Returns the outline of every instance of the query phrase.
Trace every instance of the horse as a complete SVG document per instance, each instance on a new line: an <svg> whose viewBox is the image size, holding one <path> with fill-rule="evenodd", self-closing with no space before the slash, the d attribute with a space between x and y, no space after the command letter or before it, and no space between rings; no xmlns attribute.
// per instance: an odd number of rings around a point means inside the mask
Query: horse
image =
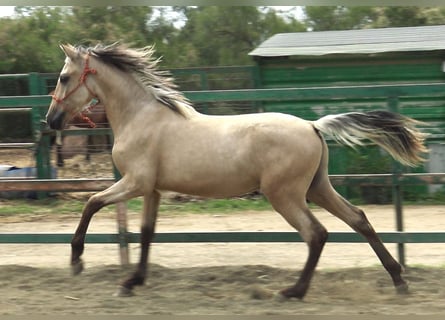
<svg viewBox="0 0 445 320"><path fill-rule="evenodd" d="M78 113L73 116L67 123L65 128L75 127L80 128L109 128L109 125L104 106L99 101L95 101L84 106L84 108ZM62 147L66 144L68 137L62 137L61 132L58 130L56 137L52 143L52 144L56 143L56 161L58 167L64 167L64 159L66 156L66 150ZM87 135L85 141L86 147L85 151L85 160L90 161L91 157L91 147L94 143L94 136ZM107 146L110 145L110 138L107 134L106 141ZM54 90L48 94L52 96L54 94ZM73 144L68 141L68 145Z"/></svg>
<svg viewBox="0 0 445 320"><path fill-rule="evenodd" d="M71 269L74 276L83 271L82 257L86 232L94 214L104 206L142 196L144 201L141 223L140 257L135 270L119 286L117 296L131 296L135 286L144 284L147 276L149 248L154 236L157 216L162 191L171 191L198 196L223 198L241 195L259 189L279 214L300 233L308 248L308 256L298 280L292 285L279 291L281 297L303 299L307 292L322 250L327 240L328 232L312 213L307 204L307 200L320 206L342 220L354 230L365 237L392 279L397 293L408 293L408 285L402 275L403 268L385 247L363 211L349 202L334 190L328 176L328 148L323 135L331 136L341 143L352 146L362 144L368 139L380 146L403 165L414 166L422 162L427 149L424 144L425 134L417 129L418 121L400 114L382 110L363 112L352 112L325 116L315 121L308 121L292 115L271 112L236 115L208 115L197 112L190 101L178 90L170 73L160 70L153 46L134 48L121 43L106 45L100 43L91 47L73 46L69 44L59 45L66 57L45 119L51 129L62 130L68 120L94 97L103 103L114 135L112 158L122 178L110 187L91 196L84 206L80 220L71 242Z"/></svg>

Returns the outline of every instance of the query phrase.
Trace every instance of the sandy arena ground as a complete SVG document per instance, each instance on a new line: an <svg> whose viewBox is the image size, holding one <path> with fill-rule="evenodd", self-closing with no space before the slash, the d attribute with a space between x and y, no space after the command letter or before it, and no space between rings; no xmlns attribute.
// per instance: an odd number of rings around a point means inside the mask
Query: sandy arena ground
<svg viewBox="0 0 445 320"><path fill-rule="evenodd" d="M84 256L86 270L79 277L72 277L68 266L70 245L26 245L2 244L0 252L0 314L201 314L433 314L445 314L445 244L407 244L407 267L406 276L410 283L411 294L407 296L396 296L389 277L367 244L327 244L308 294L303 303L295 300L281 302L276 300L274 293L294 282L305 261L307 251L304 244L296 243L257 244L224 243L220 244L154 244L152 248L151 263L147 284L136 289L134 298L117 298L112 296L118 284L133 268L120 268L117 245L87 244ZM157 231L286 231L291 229L282 218L273 212L242 212L226 215L206 214L160 215ZM78 223L78 217L24 215L11 218L0 217L0 232L49 232L72 233ZM445 206L431 206L425 207L407 206L404 212L407 231L445 231ZM393 208L389 206L363 206L378 232L394 230ZM115 218L99 213L93 219L89 233L116 232ZM344 224L318 208L315 213L330 231L350 230ZM129 230L137 233L139 226L139 214L129 212ZM137 262L139 245L133 244L130 249L132 263ZM397 257L395 245L389 243L388 248Z"/></svg>
<svg viewBox="0 0 445 320"><path fill-rule="evenodd" d="M70 245L30 245L0 244L0 315L71 314L112 315L125 314L228 315L369 314L389 315L402 314L445 314L445 244L408 244L406 250L408 267L404 276L410 283L411 294L402 297L395 293L390 279L368 244L327 243L307 296L303 301L294 300L280 301L276 299L275 292L294 283L305 261L307 252L305 244L297 243L255 244L227 243L207 244L154 244L151 251L149 276L146 285L137 288L132 298L113 297L116 287L134 267L120 267L117 245L87 244L84 257L86 269L81 276L71 277L69 267ZM292 230L280 216L273 212L248 212L227 214L188 214L178 215L160 214L157 231L285 231ZM13 216L0 216L0 232L27 233L31 232L70 233L74 231L79 219L78 215L69 216L56 214L38 215L29 213ZM445 205L439 206L404 206L405 227L406 231L445 231ZM377 231L393 231L395 227L393 206L362 206ZM93 219L89 233L114 233L117 227L114 215L99 212ZM350 231L343 223L322 210L317 209L313 212L330 231ZM128 212L129 231L139 231L140 213ZM139 246L133 243L130 247L131 262L135 264L139 255ZM78 174L83 164L76 160L71 168ZM396 245L387 244L390 250L397 258ZM97 171L98 165L87 165Z"/></svg>

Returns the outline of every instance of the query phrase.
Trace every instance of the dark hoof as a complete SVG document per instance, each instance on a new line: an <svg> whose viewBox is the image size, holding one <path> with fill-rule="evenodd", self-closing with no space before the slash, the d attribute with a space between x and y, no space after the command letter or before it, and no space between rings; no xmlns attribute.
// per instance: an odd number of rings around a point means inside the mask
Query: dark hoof
<svg viewBox="0 0 445 320"><path fill-rule="evenodd" d="M123 286L120 286L117 292L113 294L113 296L118 297L129 297L134 296L134 294L132 290L127 288Z"/></svg>
<svg viewBox="0 0 445 320"><path fill-rule="evenodd" d="M300 288L293 286L295 287L291 287L281 290L279 293L283 300L284 299L296 298L302 300L305 295L306 291L304 290L298 289Z"/></svg>
<svg viewBox="0 0 445 320"><path fill-rule="evenodd" d="M79 262L74 263L71 265L72 275L74 275L75 276L80 274L81 273L82 273L84 266L83 268L83 264L82 260L77 261Z"/></svg>
<svg viewBox="0 0 445 320"><path fill-rule="evenodd" d="M409 294L409 287L407 283L403 283L395 286L396 290L397 293L403 295Z"/></svg>

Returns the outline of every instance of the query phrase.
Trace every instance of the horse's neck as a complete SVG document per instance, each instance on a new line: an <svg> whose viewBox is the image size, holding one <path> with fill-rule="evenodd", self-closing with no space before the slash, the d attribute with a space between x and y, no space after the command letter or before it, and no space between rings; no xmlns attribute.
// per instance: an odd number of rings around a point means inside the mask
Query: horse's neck
<svg viewBox="0 0 445 320"><path fill-rule="evenodd" d="M102 68L98 70L97 81L94 85L95 92L104 108L109 123L114 133L119 132L119 127L128 117L127 113L132 113L130 109L134 101L130 97L135 94L133 91L135 90L131 84L131 79L121 77L115 72L107 68Z"/></svg>
<svg viewBox="0 0 445 320"><path fill-rule="evenodd" d="M116 138L125 131L129 130L136 131L143 128L146 131L150 129L154 130L164 121L180 120L181 116L174 114L167 107L161 106L159 102L154 97L144 90L140 92L133 90L126 91L124 87L112 89L101 99L105 108L108 121L115 137Z"/></svg>
<svg viewBox="0 0 445 320"><path fill-rule="evenodd" d="M123 129L130 126L138 110L139 104L135 101L123 99L114 99L110 96L104 103L106 107L106 114L111 128L115 136L118 136Z"/></svg>
<svg viewBox="0 0 445 320"><path fill-rule="evenodd" d="M133 127L137 124L144 127L144 131L151 128L155 130L164 121L182 121L200 114L197 111L184 105L184 116L176 112L170 110L167 106L163 106L150 91L145 88L135 79L131 75L125 74L120 74L109 72L109 74L105 73L98 84L99 99L105 107L107 117L115 137L119 136L122 131Z"/></svg>

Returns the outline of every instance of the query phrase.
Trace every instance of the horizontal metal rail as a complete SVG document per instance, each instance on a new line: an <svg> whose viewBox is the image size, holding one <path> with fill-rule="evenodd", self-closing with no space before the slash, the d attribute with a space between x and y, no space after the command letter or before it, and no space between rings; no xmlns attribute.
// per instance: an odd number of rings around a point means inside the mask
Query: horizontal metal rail
<svg viewBox="0 0 445 320"><path fill-rule="evenodd" d="M64 192L101 191L109 187L115 182L115 178L99 178L95 179L23 179L25 180L10 179L0 180L0 191L55 191ZM410 173L406 174L395 175L391 174L358 174L336 175L329 175L330 179L333 185L344 185L349 184L371 186L391 186L394 184L411 185L426 184L445 184L445 173L433 173L429 174L423 173Z"/></svg>
<svg viewBox="0 0 445 320"><path fill-rule="evenodd" d="M36 145L33 143L0 143L0 148L5 149L9 149L26 148L32 148Z"/></svg>
<svg viewBox="0 0 445 320"><path fill-rule="evenodd" d="M411 173L393 174L389 173L387 174L351 174L329 175L330 180L333 185L344 185L349 184L369 186L381 186L404 185L441 184L445 184L445 173Z"/></svg>
<svg viewBox="0 0 445 320"><path fill-rule="evenodd" d="M99 135L112 135L112 131L111 128L85 128L81 129L65 129L62 131L62 135L65 136L69 136L86 135L90 136ZM56 130L41 130L42 134L46 135L55 136L56 134Z"/></svg>
<svg viewBox="0 0 445 320"><path fill-rule="evenodd" d="M29 73L23 73L19 74L0 74L0 79L4 78L5 79L12 79L23 78L27 78L29 77Z"/></svg>
<svg viewBox="0 0 445 320"><path fill-rule="evenodd" d="M196 67L180 68L176 68L169 71L176 75L199 75L205 73L208 75L213 74L236 73L246 73L244 72L252 73L256 66L252 66L246 65L248 66L223 66L217 67Z"/></svg>
<svg viewBox="0 0 445 320"><path fill-rule="evenodd" d="M298 232L290 231L260 232L256 231L248 232L244 231L236 232L219 232L215 231L209 232L160 232L155 235L153 242L158 243L254 243L298 242L303 242L303 240ZM62 244L71 242L72 234L60 233L0 233L0 243L14 244L35 243ZM384 243L445 243L445 231L436 231L434 232L383 232L377 233ZM86 243L104 244L113 243L119 243L123 236L127 243L140 243L140 233L132 233L120 234L114 233L102 234L92 233L86 235ZM359 234L351 232L330 232L328 236L328 242L339 243L367 243L367 240Z"/></svg>
<svg viewBox="0 0 445 320"><path fill-rule="evenodd" d="M39 179L17 180L13 179L5 180L0 180L0 191L47 191L70 192L99 191L101 191L109 187L116 182L114 178L98 178L96 179Z"/></svg>
<svg viewBox="0 0 445 320"><path fill-rule="evenodd" d="M221 90L184 91L184 95L189 99L194 102L231 101L280 101L289 100L322 99L359 98L384 97L437 96L441 96L445 97L445 83L417 83L412 84L367 85L355 86L308 87L302 88L283 88L261 89ZM48 107L51 101L51 96L33 95L35 96L8 96L0 97L0 108L21 107Z"/></svg>
<svg viewBox="0 0 445 320"><path fill-rule="evenodd" d="M17 107L15 108L4 108L0 109L0 111L5 112L21 112L26 111L28 112L32 110L32 108L28 107Z"/></svg>
<svg viewBox="0 0 445 320"><path fill-rule="evenodd" d="M411 84L379 85L348 86L292 88L260 89L224 90L190 91L183 92L187 98L195 102L230 101L276 101L293 100L316 99L364 98L381 97L403 97L429 95L445 96L445 83L430 83L428 84Z"/></svg>
<svg viewBox="0 0 445 320"><path fill-rule="evenodd" d="M35 179L37 177L33 176L15 176L13 177L14 181L26 181L31 179ZM11 181L12 177L10 176L3 176L5 177L0 177L0 181ZM33 191L28 189L24 190L17 190L20 191Z"/></svg>
<svg viewBox="0 0 445 320"><path fill-rule="evenodd" d="M4 96L0 97L0 109L19 108L42 107L49 107L51 100L51 96L35 95L30 96Z"/></svg>

